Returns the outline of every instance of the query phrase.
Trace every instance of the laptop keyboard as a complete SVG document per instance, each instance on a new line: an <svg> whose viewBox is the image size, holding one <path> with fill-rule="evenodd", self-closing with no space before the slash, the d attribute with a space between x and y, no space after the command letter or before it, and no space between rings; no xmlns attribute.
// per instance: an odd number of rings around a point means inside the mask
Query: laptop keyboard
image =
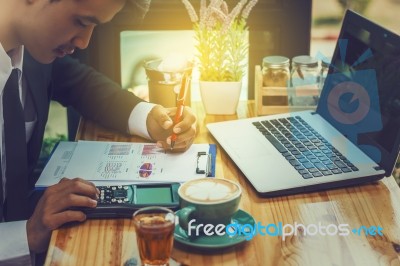
<svg viewBox="0 0 400 266"><path fill-rule="evenodd" d="M336 149L324 138L306 122L299 116L284 118L255 122L252 123L305 179L338 174L360 170Z"/></svg>

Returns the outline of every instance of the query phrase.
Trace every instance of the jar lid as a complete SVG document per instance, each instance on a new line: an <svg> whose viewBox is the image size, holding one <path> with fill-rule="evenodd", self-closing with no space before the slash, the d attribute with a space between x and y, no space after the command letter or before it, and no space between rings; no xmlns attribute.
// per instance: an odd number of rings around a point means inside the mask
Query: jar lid
<svg viewBox="0 0 400 266"><path fill-rule="evenodd" d="M330 63L331 65L331 58L329 57L323 57L321 61L321 66L323 67L327 67L325 68L329 67Z"/></svg>
<svg viewBox="0 0 400 266"><path fill-rule="evenodd" d="M288 66L290 61L289 58L282 56L268 56L263 58L263 66L267 67L276 68L284 66Z"/></svg>
<svg viewBox="0 0 400 266"><path fill-rule="evenodd" d="M312 57L308 55L299 55L301 56L297 56L292 59L293 66L301 66L314 67L318 67L318 60L313 57Z"/></svg>

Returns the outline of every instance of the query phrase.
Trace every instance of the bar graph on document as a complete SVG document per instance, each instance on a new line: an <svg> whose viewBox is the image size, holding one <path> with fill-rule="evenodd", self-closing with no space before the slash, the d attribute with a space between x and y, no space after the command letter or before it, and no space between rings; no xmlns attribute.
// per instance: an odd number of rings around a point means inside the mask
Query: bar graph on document
<svg viewBox="0 0 400 266"><path fill-rule="evenodd" d="M68 163L64 163L66 169L63 176L70 178L80 177L89 180L93 181L97 184L111 184L117 181L120 183L148 181L163 182L163 181L176 182L193 178L203 177L204 175L196 173L198 153L207 153L209 149L209 144L194 144L186 151L182 153L165 153L164 149L158 147L153 143L106 142L94 141L81 141L71 144L75 146L72 156ZM44 172L46 177L43 177L40 184L50 184L54 182L55 178L51 174L54 167L58 167L61 163L59 158L55 155L54 160L49 163Z"/></svg>

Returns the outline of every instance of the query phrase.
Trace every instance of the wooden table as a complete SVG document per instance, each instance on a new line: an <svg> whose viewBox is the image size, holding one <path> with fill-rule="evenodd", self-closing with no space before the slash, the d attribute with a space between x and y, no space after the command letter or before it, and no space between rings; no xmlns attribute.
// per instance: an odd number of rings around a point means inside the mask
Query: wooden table
<svg viewBox="0 0 400 266"><path fill-rule="evenodd" d="M284 241L279 236L257 236L251 240L229 248L210 251L198 250L175 242L172 258L183 265L344 265L400 265L400 189L392 177L386 178L378 183L306 194L272 198L260 198L250 184L222 148L217 146L216 177L224 177L239 182L243 189L243 195L240 208L252 214L256 222L265 224L281 222L287 224L301 223L306 225L322 223L327 224L349 224L350 228L362 226L383 226L383 236L359 236L351 233L347 236L307 236L301 235L289 237ZM67 226L55 231L52 236L46 260L46 265L124 265L130 258L138 256L133 225L129 219L90 220L80 224ZM226 120L237 119L254 116L254 102L240 102L236 115L228 116L206 116L201 103L193 103L192 107L198 116L198 133L195 143L216 143L205 127L207 123ZM89 121L82 121L79 128L78 139L112 141L145 141L140 138L125 136L103 128Z"/></svg>

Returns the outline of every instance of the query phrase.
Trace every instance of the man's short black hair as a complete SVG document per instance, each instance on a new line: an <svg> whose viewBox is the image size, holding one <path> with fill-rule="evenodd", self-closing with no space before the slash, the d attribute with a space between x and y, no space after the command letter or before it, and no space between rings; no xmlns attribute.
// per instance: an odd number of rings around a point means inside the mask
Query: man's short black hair
<svg viewBox="0 0 400 266"><path fill-rule="evenodd" d="M142 20L148 11L150 7L151 0L127 0L126 7L127 8L131 9L134 11L134 15L138 20ZM60 0L49 0L51 4L53 2L62 1Z"/></svg>

